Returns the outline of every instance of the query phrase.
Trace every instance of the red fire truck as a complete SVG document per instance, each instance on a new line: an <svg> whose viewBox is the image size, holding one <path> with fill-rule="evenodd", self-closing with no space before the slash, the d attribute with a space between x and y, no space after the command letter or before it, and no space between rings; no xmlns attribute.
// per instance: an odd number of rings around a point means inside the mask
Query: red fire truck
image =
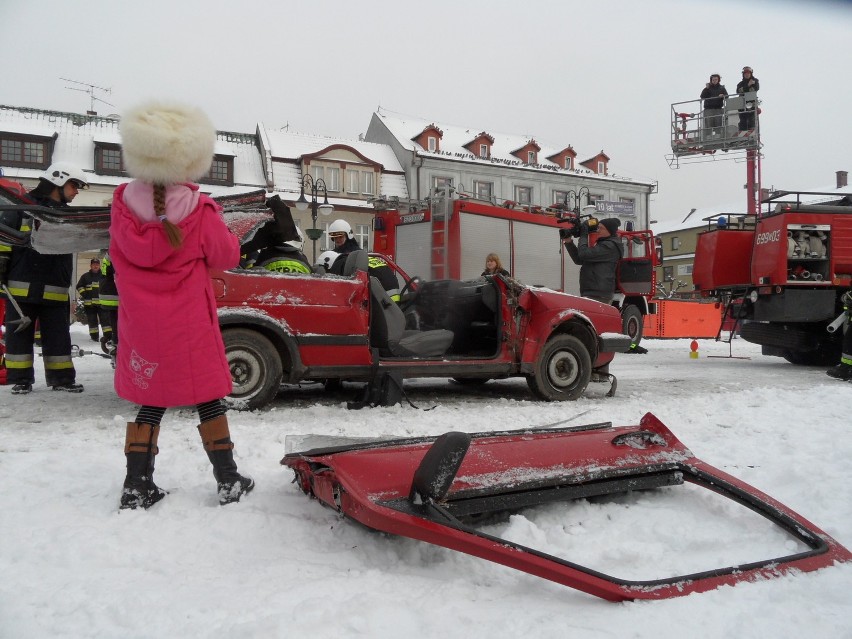
<svg viewBox="0 0 852 639"><path fill-rule="evenodd" d="M715 216L708 218L711 227L699 236L694 263L693 279L696 287L707 295L719 296L728 306L727 315L739 321L746 320L739 333L745 340L762 345L763 354L780 356L795 364L810 365L836 364L840 359L843 310L841 296L852 288L852 194L791 192L778 191L762 201L767 209L757 215Z"/></svg>
<svg viewBox="0 0 852 639"><path fill-rule="evenodd" d="M565 226L560 221L569 212L563 204L546 207L521 207L509 201L502 206L474 199L437 197L427 202L375 202L374 250L387 254L408 273L426 279L472 279L480 276L488 253L497 253L514 278L527 284L579 295L579 269L563 249L559 231ZM662 259L651 230L618 231L625 250L617 272L618 286L613 304L621 313L623 320L622 332L630 336L633 344L638 344L642 337L643 315L656 314L656 304L652 300L655 289L655 269Z"/></svg>

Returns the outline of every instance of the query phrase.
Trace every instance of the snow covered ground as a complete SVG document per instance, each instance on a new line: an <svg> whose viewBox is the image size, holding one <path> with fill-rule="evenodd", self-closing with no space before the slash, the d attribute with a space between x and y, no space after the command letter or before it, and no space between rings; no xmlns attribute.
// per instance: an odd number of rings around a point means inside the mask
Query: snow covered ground
<svg viewBox="0 0 852 639"><path fill-rule="evenodd" d="M728 345L700 340L699 359L689 359L689 340L648 341L648 356L617 356L611 370L620 378L617 396L608 399L597 384L578 402L549 404L532 401L523 380L504 380L474 390L434 379L406 383L411 401L431 412L404 406L353 411L344 408L354 389L332 396L315 387L284 390L269 410L229 414L240 469L256 478L257 488L241 503L219 508L211 472L199 440L193 411L169 411L161 430L156 480L172 494L147 512L117 512L123 470L124 423L135 417L135 408L113 394L109 361L90 355L74 361L87 392L73 396L45 390L40 368L34 394L14 397L0 386L0 632L1 637L489 637L852 637L852 564L665 601L615 604L485 561L418 542L368 531L308 499L291 482L292 472L279 465L288 437L309 434L353 436L438 434L451 429L473 432L561 422L635 424L645 412L653 412L700 458L764 490L852 548L852 385L828 379L821 368L795 367L779 359L762 357L757 347L735 339L732 354L750 359L707 357L728 354ZM675 489L603 501L550 505L493 525L492 531L627 578L649 578L793 551L796 545L755 522L747 511ZM80 324L73 325L73 340L86 350L94 346Z"/></svg>

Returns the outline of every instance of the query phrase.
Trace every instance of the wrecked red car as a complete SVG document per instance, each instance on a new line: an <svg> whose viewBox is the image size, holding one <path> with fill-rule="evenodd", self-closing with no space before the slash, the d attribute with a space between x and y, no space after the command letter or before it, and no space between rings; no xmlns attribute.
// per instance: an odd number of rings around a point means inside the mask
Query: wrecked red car
<svg viewBox="0 0 852 639"><path fill-rule="evenodd" d="M234 383L232 399L235 406L250 409L266 405L276 394L281 384L312 380L361 380L385 388L390 380L401 386L402 379L422 377L449 377L464 383L480 383L490 379L525 376L534 395L548 401L578 399L592 379L611 383L610 394L615 390L615 378L606 370L615 353L628 350L631 338L621 333L621 319L616 309L594 301L546 289L530 287L502 275L466 281L448 280L423 281L409 278L385 256L380 256L398 273L402 299L395 305L367 270L368 255L361 250L349 255L342 276L318 273L300 275L251 269L212 272L220 323ZM226 220L240 237L255 223L249 214L226 214Z"/></svg>

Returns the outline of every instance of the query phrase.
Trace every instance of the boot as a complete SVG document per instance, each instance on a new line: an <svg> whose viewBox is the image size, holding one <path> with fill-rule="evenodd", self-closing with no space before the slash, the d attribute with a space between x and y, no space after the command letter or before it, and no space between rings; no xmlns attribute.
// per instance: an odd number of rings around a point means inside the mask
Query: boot
<svg viewBox="0 0 852 639"><path fill-rule="evenodd" d="M852 380L852 364L848 364L843 362L825 371L827 375L834 378L847 381Z"/></svg>
<svg viewBox="0 0 852 639"><path fill-rule="evenodd" d="M154 462L155 456L158 452L157 442L160 427L147 424L127 423L125 452L127 460L127 473L123 486L120 504L120 509L135 509L139 507L146 509L162 499L168 493L157 487L153 480Z"/></svg>
<svg viewBox="0 0 852 639"><path fill-rule="evenodd" d="M217 488L220 505L224 505L239 501L241 496L251 491L254 487L254 482L251 478L240 475L233 457L233 450L234 444L231 442L227 417L223 415L214 419L203 422L198 427L205 450L213 467L213 473L217 483Z"/></svg>

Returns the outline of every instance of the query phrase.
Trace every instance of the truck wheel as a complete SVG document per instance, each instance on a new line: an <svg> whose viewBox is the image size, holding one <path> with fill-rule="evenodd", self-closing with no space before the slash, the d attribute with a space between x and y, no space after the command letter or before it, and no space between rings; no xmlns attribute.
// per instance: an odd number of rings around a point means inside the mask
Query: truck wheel
<svg viewBox="0 0 852 639"><path fill-rule="evenodd" d="M561 334L551 337L545 344L535 365L535 374L527 376L527 382L530 389L536 397L548 401L576 400L581 396L590 381L592 366L590 354L581 341L574 336Z"/></svg>
<svg viewBox="0 0 852 639"><path fill-rule="evenodd" d="M233 389L230 397L232 407L242 410L250 410L263 407L274 398L281 384L283 374L281 361L277 351L269 339L257 332L249 329L233 328L222 332L228 362L233 383Z"/></svg>
<svg viewBox="0 0 852 639"><path fill-rule="evenodd" d="M835 350L827 349L818 349L813 351L800 351L786 350L783 356L785 360L794 365L813 366L830 366L838 362L840 358L840 349Z"/></svg>
<svg viewBox="0 0 852 639"><path fill-rule="evenodd" d="M633 305L627 305L622 312L622 332L630 336L632 345L639 345L643 335L643 317L641 312L637 306Z"/></svg>

